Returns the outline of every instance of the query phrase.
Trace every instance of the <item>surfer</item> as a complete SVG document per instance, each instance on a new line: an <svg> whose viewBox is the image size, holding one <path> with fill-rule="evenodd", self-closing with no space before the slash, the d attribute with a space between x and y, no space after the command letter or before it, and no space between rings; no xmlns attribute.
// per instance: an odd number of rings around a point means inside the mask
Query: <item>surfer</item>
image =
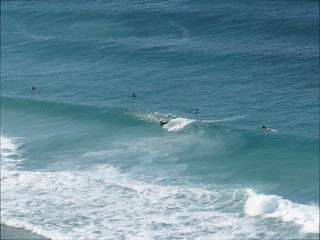
<svg viewBox="0 0 320 240"><path fill-rule="evenodd" d="M35 87L33 86L32 85L31 90L35 90Z"/></svg>
<svg viewBox="0 0 320 240"><path fill-rule="evenodd" d="M136 96L133 92L132 97L137 97L137 94Z"/></svg>
<svg viewBox="0 0 320 240"><path fill-rule="evenodd" d="M194 113L197 114L198 112L197 108L196 110L195 108Z"/></svg>
<svg viewBox="0 0 320 240"><path fill-rule="evenodd" d="M160 125L164 125L168 123L169 122L164 122L160 121Z"/></svg>
<svg viewBox="0 0 320 240"><path fill-rule="evenodd" d="M268 130L272 132L278 132L278 130L270 128L268 128L263 125L264 126L259 127L263 130Z"/></svg>

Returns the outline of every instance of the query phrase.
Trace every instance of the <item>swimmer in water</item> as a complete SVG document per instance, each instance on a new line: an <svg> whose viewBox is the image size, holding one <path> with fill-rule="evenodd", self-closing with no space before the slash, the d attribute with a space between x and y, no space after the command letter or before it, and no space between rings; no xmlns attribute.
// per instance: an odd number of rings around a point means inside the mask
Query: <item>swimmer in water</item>
<svg viewBox="0 0 320 240"><path fill-rule="evenodd" d="M132 97L137 97L137 94L136 96L133 92Z"/></svg>
<svg viewBox="0 0 320 240"><path fill-rule="evenodd" d="M195 114L199 112L198 111L196 108L194 111Z"/></svg>
<svg viewBox="0 0 320 240"><path fill-rule="evenodd" d="M263 125L264 126L259 127L264 130L265 130L269 129Z"/></svg>
<svg viewBox="0 0 320 240"><path fill-rule="evenodd" d="M33 86L32 85L31 90L35 90L35 87Z"/></svg>

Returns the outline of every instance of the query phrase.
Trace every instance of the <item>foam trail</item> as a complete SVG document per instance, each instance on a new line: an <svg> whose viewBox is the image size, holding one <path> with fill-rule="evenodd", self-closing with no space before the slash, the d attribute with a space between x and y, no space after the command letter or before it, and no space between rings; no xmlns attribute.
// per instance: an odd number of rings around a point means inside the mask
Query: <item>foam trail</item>
<svg viewBox="0 0 320 240"><path fill-rule="evenodd" d="M167 125L163 126L169 131L178 131L182 129L188 125L194 122L198 122L207 123L207 122L212 123L221 122L230 121L243 118L246 116L235 116L233 117L227 118L215 120L198 120L194 119L182 118L181 117L175 118L169 121Z"/></svg>
<svg viewBox="0 0 320 240"><path fill-rule="evenodd" d="M282 198L281 196L273 195L256 194L253 190L250 189L246 191L249 193L249 197L245 205L245 212L250 216L259 216L267 218L273 217L274 218L279 218L284 221L289 222L293 222L299 225L302 225L302 231L308 233L319 233L319 207L312 205L298 204Z"/></svg>
<svg viewBox="0 0 320 240"><path fill-rule="evenodd" d="M239 115L241 116L237 116L226 118L214 120L202 120L202 122L211 122L209 123L223 122L235 120L240 119L247 117L246 115Z"/></svg>
<svg viewBox="0 0 320 240"><path fill-rule="evenodd" d="M278 130L274 129L268 129L273 132L278 132Z"/></svg>

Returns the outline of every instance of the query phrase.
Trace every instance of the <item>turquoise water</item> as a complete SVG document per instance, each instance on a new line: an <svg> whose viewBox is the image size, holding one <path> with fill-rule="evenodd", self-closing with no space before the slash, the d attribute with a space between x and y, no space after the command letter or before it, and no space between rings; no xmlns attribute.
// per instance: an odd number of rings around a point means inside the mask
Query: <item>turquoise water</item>
<svg viewBox="0 0 320 240"><path fill-rule="evenodd" d="M151 1L3 1L1 8L1 222L11 227L21 227L53 239L308 239L318 239L319 233L319 1L313 1ZM169 122L163 126L158 125L160 120ZM260 130L261 125L267 126L270 130Z"/></svg>

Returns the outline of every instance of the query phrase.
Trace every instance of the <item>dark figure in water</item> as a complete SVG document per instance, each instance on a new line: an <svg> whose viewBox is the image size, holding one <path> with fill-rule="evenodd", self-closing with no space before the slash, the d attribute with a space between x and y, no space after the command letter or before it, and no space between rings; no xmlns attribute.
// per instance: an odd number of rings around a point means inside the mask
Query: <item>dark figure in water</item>
<svg viewBox="0 0 320 240"><path fill-rule="evenodd" d="M32 85L31 90L34 90L36 88L33 86Z"/></svg>
<svg viewBox="0 0 320 240"><path fill-rule="evenodd" d="M136 96L133 92L132 97L137 97L137 94Z"/></svg>
<svg viewBox="0 0 320 240"><path fill-rule="evenodd" d="M164 122L160 121L160 125L164 125L168 123L169 122Z"/></svg>
<svg viewBox="0 0 320 240"><path fill-rule="evenodd" d="M259 127L262 129L267 130L268 128L263 125L264 126Z"/></svg>
<svg viewBox="0 0 320 240"><path fill-rule="evenodd" d="M198 111L196 108L194 111L195 114L199 112Z"/></svg>

